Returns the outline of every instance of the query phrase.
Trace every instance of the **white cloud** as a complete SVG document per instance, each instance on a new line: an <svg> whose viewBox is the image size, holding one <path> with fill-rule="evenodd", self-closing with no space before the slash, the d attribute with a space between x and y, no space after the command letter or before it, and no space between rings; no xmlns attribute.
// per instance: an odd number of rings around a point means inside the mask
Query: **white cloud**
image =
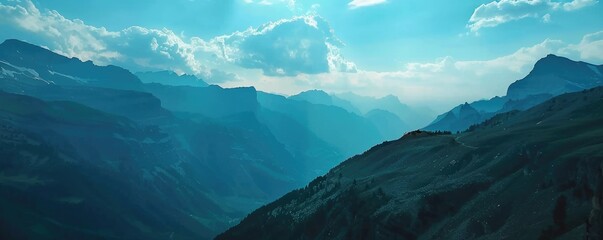
<svg viewBox="0 0 603 240"><path fill-rule="evenodd" d="M0 22L12 28L30 33L47 41L51 50L70 57L75 57L85 60L91 60L99 64L116 64L136 69L141 67L146 68L168 69L198 73L202 72L201 64L196 57L194 50L206 44L200 39L191 37L190 42L186 42L179 36L167 29L149 29L135 26L119 31L110 31L104 28L91 26L78 19L71 20L64 17L56 11L48 11L42 12L30 1L24 1L22 5L18 3L12 6L0 4Z"/></svg>
<svg viewBox="0 0 603 240"><path fill-rule="evenodd" d="M348 6L353 9L358 8L371 6L385 3L388 1L386 0L354 0L350 2L349 1Z"/></svg>
<svg viewBox="0 0 603 240"><path fill-rule="evenodd" d="M179 35L168 29L152 29L136 26L117 31L110 31L104 28L91 26L78 19L68 19L55 11L40 11L30 0L8 4L0 4L0 24L45 40L44 44L54 51L70 57L77 57L83 60L91 60L101 65L110 64L118 65L134 70L154 70L167 69L182 73L193 73L204 77L219 76L220 80L233 77L229 74L217 74L216 68L223 69L238 65L247 68L258 68L270 75L295 75L303 73L312 74L335 71L354 71L356 66L342 58L338 48L341 44L326 21L318 16L309 15L271 22L257 28L250 28L244 31L216 37L206 41L197 37L187 37ZM279 1L291 3L296 1Z"/></svg>
<svg viewBox="0 0 603 240"><path fill-rule="evenodd" d="M581 59L588 61L600 62L603 61L603 31L599 31L594 33L588 34L583 37L580 43L576 44L572 44L559 51L565 55L575 55Z"/></svg>
<svg viewBox="0 0 603 240"><path fill-rule="evenodd" d="M478 76L492 75L502 71L513 73L524 74L528 72L536 61L550 53L558 53L565 45L562 41L546 39L542 42L533 46L520 48L512 54L485 61L460 61L455 64L456 68L463 71L468 71ZM510 82L517 79L509 79Z"/></svg>
<svg viewBox="0 0 603 240"><path fill-rule="evenodd" d="M29 1L0 4L0 25L4 30L16 29L20 32L44 40L40 43L55 51L71 56L106 64L114 64L134 70L169 69L181 73L194 73L210 82L219 83L225 87L246 86L252 85L263 91L291 94L310 89L322 89L333 92L353 91L363 95L380 96L395 94L403 101L410 104L429 104L443 111L458 103L505 94L507 86L512 82L525 76L538 59L550 53L560 54L578 60L593 61L600 64L603 60L603 31L585 35L579 43L569 44L556 40L546 40L498 58L482 60L465 60L445 57L428 62L407 63L398 71L379 72L357 69L354 63L343 58L339 50L342 45L327 22L318 16L310 15L270 22L262 26L217 37L207 40L179 35L168 29L150 29L142 27L131 27L118 31L111 31L104 28L87 25L83 21L67 19L55 11L40 11ZM558 5L562 10L565 5Z"/></svg>
<svg viewBox="0 0 603 240"><path fill-rule="evenodd" d="M551 22L551 15L547 13L548 14L546 14L542 17L542 21L545 23L547 23Z"/></svg>
<svg viewBox="0 0 603 240"><path fill-rule="evenodd" d="M243 84L252 85L264 91L288 94L292 94L311 89L322 89L329 92L347 92L351 91L363 95L380 97L390 94L398 96L403 102L413 105L428 105L439 111L444 111L462 102L485 99L506 94L507 87L513 82L526 76L531 70L537 61L551 53L568 57L575 60L582 60L590 58L597 59L594 63L603 63L603 31L586 35L579 44L568 44L558 40L547 39L528 47L521 48L507 55L491 59L481 60L461 60L448 56L429 62L413 62L405 64L401 70L380 72L376 71L360 70L354 73L335 72L312 75L303 74L293 77L258 76L257 79L244 81Z"/></svg>
<svg viewBox="0 0 603 240"><path fill-rule="evenodd" d="M60 47L56 50L69 56L74 56L77 52L77 56L87 60L93 59L101 63L106 63L111 60L121 57L121 54L108 48L107 44L98 39L103 38L110 39L116 37L120 33L110 32L103 28L97 28L85 25L82 21L66 19L56 11L40 12L31 1L26 1L21 5L16 5L12 6L0 4L0 22L7 24L13 24L22 29L33 33L43 35L49 38L55 39ZM14 3L20 4L19 1Z"/></svg>
<svg viewBox="0 0 603 240"><path fill-rule="evenodd" d="M550 13L554 11L572 11L596 4L598 0L575 0L563 3L550 0L501 0L483 4L475 9L469 20L467 27L473 32L477 32L483 28L493 27L512 21L528 18L538 18L542 17L544 22L550 21Z"/></svg>
<svg viewBox="0 0 603 240"><path fill-rule="evenodd" d="M599 2L596 0L573 0L573 1L565 3L564 2L562 6L565 11L571 11L578 10L578 9L593 5Z"/></svg>
<svg viewBox="0 0 603 240"><path fill-rule="evenodd" d="M271 22L257 28L250 28L245 31L218 37L215 41L221 48L219 53L225 59L246 68L261 69L267 75L286 76L295 76L302 73L313 74L337 71L355 71L355 66L341 57L338 47L342 44L335 36L332 29L325 20L320 17L312 15L298 17Z"/></svg>

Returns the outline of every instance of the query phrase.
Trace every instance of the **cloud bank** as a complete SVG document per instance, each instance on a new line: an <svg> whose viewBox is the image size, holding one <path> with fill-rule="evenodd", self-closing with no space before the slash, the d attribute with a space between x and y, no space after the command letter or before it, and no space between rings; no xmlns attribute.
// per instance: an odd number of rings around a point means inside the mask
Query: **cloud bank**
<svg viewBox="0 0 603 240"><path fill-rule="evenodd" d="M148 70L171 70L181 73L193 73L211 83L219 83L224 87L253 86L264 91L287 94L293 94L310 89L321 89L332 92L354 92L362 95L379 96L394 94L406 103L435 106L441 111L460 102L482 99L504 94L508 85L526 75L537 60L551 53L595 63L603 63L603 31L586 34L579 42L569 43L552 39L546 39L497 58L484 60L462 59L446 56L426 62L408 62L395 71L374 71L360 68L342 56L340 49L344 46L326 20L319 16L311 14L270 22L263 25L208 39L184 36L166 28L156 29L134 26L117 31L89 25L80 20L66 18L56 11L39 9L30 1L0 3L0 25L4 29L13 31L17 38L37 40L34 44L46 46L53 51L69 56L93 61L98 64L115 64L135 71ZM552 4L558 9L568 11L586 6L593 2L576 0L571 2ZM531 0L528 8L533 10L531 3L541 7L543 12L551 9L551 1ZM528 0L499 1L502 10L510 2L521 5ZM496 14L498 8L488 7ZM531 12L522 10L515 15Z"/></svg>
<svg viewBox="0 0 603 240"><path fill-rule="evenodd" d="M483 4L475 9L466 26L473 32L478 32L480 29L494 27L509 22L527 18L542 18L544 22L550 21L551 17L550 13L556 11L573 11L596 4L598 0L575 0L568 2L557 2L550 0L501 0Z"/></svg>
<svg viewBox="0 0 603 240"><path fill-rule="evenodd" d="M388 1L386 0L354 0L350 2L349 1L348 6L352 9L371 6L385 3Z"/></svg>
<svg viewBox="0 0 603 240"><path fill-rule="evenodd" d="M343 45L336 37L328 23L318 16L308 15L269 23L257 28L250 28L242 32L236 32L230 35L218 37L211 42L220 46L220 52L223 58L245 68L261 69L265 75L274 76L296 76L300 74L313 74L342 71L347 72L353 72L357 69L354 64L345 60L339 53L338 46Z"/></svg>
<svg viewBox="0 0 603 240"><path fill-rule="evenodd" d="M355 71L354 64L345 60L339 53L340 42L324 19L314 15L303 16L271 22L257 28L251 27L244 31L205 40L198 37L186 37L175 33L169 29L152 29L138 26L134 26L118 31L111 31L101 27L90 26L78 19L67 19L55 10L41 11L30 0L22 2L9 2L9 4L0 4L0 22L3 26L43 38L51 50L72 57L94 61L98 64L116 64L135 70L148 70L169 69L177 72L198 74L209 78L216 72L215 68L226 68L228 64L253 69L261 69L266 75L277 76L294 76L300 74L313 74L337 71Z"/></svg>

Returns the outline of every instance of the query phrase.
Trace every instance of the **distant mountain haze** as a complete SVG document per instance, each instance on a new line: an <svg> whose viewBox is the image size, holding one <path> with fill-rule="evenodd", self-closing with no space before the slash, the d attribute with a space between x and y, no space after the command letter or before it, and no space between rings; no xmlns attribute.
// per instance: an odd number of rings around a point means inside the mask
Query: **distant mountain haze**
<svg viewBox="0 0 603 240"><path fill-rule="evenodd" d="M331 106L336 106L344 109L349 112L354 113L359 115L362 113L352 103L348 101L329 94L321 90L309 90L290 97L288 98L290 99L309 102L309 103L326 105Z"/></svg>
<svg viewBox="0 0 603 240"><path fill-rule="evenodd" d="M338 151L347 157L351 156L380 142L384 141L377 128L367 119L338 107L320 104L314 104L304 101L291 100L282 96L259 92L258 97L259 104L263 107L272 111L279 112L287 116L308 129L314 134L329 144L337 148Z"/></svg>
<svg viewBox="0 0 603 240"><path fill-rule="evenodd" d="M414 108L400 102L398 98L392 95L380 98L376 98L357 95L349 92L347 93L336 94L336 96L350 102L360 110L362 114L366 114L372 110L378 109L388 111L398 116L409 128L405 130L414 130L426 126L435 115L430 109L422 108Z"/></svg>

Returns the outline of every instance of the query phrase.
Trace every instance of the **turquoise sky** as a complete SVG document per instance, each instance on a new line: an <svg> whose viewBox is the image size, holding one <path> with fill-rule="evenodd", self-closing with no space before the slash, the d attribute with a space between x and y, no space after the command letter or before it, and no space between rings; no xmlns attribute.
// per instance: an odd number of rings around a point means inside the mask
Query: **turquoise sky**
<svg viewBox="0 0 603 240"><path fill-rule="evenodd" d="M0 39L17 38L47 47L62 54L92 60L99 64L116 64L134 71L169 69L181 73L193 73L211 82L228 87L253 85L262 90L287 94L317 88L333 92L351 91L364 95L383 96L391 93L408 103L442 109L463 102L504 94L507 85L527 74L536 60L550 53L599 64L603 62L603 4L595 0L510 0L488 1L412 0L338 0L324 1L298 0L131 0L78 1L54 0L0 0Z"/></svg>

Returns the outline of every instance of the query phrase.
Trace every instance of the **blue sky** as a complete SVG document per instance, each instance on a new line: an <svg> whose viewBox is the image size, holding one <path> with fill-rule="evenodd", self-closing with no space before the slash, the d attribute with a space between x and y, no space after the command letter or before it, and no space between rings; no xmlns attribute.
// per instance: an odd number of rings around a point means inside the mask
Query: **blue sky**
<svg viewBox="0 0 603 240"><path fill-rule="evenodd" d="M413 0L337 0L327 1L305 0L114 0L92 1L38 0L0 0L0 39L15 38L44 46L58 53L94 61L98 64L116 64L134 71L169 69L181 73L191 73L224 87L253 86L264 91L288 94L310 89L323 89L330 92L351 91L362 95L381 96L391 94L410 104L429 106L439 111L462 102L503 95L508 84L524 76L538 59L552 53L598 64L603 62L603 4L595 0L509 0L487 1Z"/></svg>

